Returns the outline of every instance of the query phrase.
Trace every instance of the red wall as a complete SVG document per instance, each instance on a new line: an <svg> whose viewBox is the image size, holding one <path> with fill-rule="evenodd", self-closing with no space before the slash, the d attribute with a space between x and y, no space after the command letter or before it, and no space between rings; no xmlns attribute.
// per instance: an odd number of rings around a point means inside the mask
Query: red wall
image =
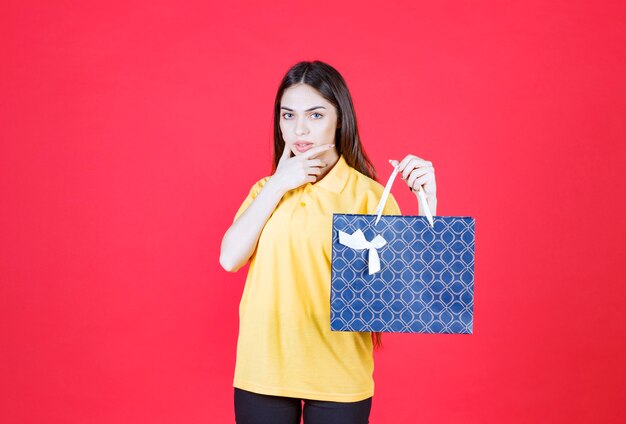
<svg viewBox="0 0 626 424"><path fill-rule="evenodd" d="M476 218L475 331L474 335L384 335L385 349L377 355L372 423L624 423L626 328L624 316L626 238L624 165L626 157L626 7L623 1L394 2L338 4L334 2L230 2L228 8L204 1L150 1L136 2L4 1L0 12L0 260L0 422L5 423L232 423L232 386L240 299L246 269L230 275L218 266L220 240L251 185L269 172L272 101L283 72L299 60L323 59L341 71L353 93L363 142L383 178L390 174L386 160L411 153L432 161L436 169L439 215L469 215ZM393 191L405 214L417 214L416 199L398 182Z"/></svg>

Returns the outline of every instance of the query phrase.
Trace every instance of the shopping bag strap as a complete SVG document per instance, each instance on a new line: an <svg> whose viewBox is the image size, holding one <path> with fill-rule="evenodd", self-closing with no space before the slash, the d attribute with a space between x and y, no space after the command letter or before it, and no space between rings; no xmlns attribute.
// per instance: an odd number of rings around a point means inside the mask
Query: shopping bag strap
<svg viewBox="0 0 626 424"><path fill-rule="evenodd" d="M381 216L389 194L394 181L397 174L399 170L399 165L394 166L394 170L390 176L387 182L380 200L375 213L377 217L375 221L375 226L379 221ZM426 200L422 187L420 185L418 192L419 197L420 195L420 200L426 213L427 218L432 228L434 225L434 221Z"/></svg>

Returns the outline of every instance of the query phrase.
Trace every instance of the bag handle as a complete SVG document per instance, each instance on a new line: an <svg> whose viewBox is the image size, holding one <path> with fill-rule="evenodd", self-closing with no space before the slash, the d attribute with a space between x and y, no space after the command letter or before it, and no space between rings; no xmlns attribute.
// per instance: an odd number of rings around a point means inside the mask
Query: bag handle
<svg viewBox="0 0 626 424"><path fill-rule="evenodd" d="M375 221L375 226L379 221L381 216L389 194L395 178L398 173L399 169L399 165L394 166L394 170L390 176L387 182L376 210L375 213L377 217ZM420 196L420 200L426 213L426 216L431 226L434 227L434 221L426 200L421 184L418 190L418 195Z"/></svg>

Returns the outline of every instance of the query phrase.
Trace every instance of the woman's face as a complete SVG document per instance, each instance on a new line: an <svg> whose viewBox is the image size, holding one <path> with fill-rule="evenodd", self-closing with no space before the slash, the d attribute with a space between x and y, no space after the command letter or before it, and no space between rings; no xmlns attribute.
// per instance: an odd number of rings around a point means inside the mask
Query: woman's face
<svg viewBox="0 0 626 424"><path fill-rule="evenodd" d="M338 119L335 107L329 102L314 88L306 84L297 84L285 90L281 100L281 108L280 127L284 141L294 154L298 155L315 146L334 143Z"/></svg>

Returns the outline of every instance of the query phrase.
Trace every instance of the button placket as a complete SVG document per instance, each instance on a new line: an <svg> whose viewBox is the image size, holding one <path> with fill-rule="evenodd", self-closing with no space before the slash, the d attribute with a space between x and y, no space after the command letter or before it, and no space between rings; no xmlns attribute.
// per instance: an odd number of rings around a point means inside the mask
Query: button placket
<svg viewBox="0 0 626 424"><path fill-rule="evenodd" d="M309 196L312 192L313 189L312 188L309 183L305 188L301 196L299 204L301 207L305 207L306 205L306 200L307 202Z"/></svg>
<svg viewBox="0 0 626 424"><path fill-rule="evenodd" d="M309 187L301 187L299 194L299 197L296 203L292 217L295 218L295 221L301 222L305 220L305 215L307 214L306 207L309 199L307 194L311 192Z"/></svg>
<svg viewBox="0 0 626 424"><path fill-rule="evenodd" d="M302 193L300 199L299 205L302 207L305 207L306 205L307 196L306 195L308 192L306 188Z"/></svg>

